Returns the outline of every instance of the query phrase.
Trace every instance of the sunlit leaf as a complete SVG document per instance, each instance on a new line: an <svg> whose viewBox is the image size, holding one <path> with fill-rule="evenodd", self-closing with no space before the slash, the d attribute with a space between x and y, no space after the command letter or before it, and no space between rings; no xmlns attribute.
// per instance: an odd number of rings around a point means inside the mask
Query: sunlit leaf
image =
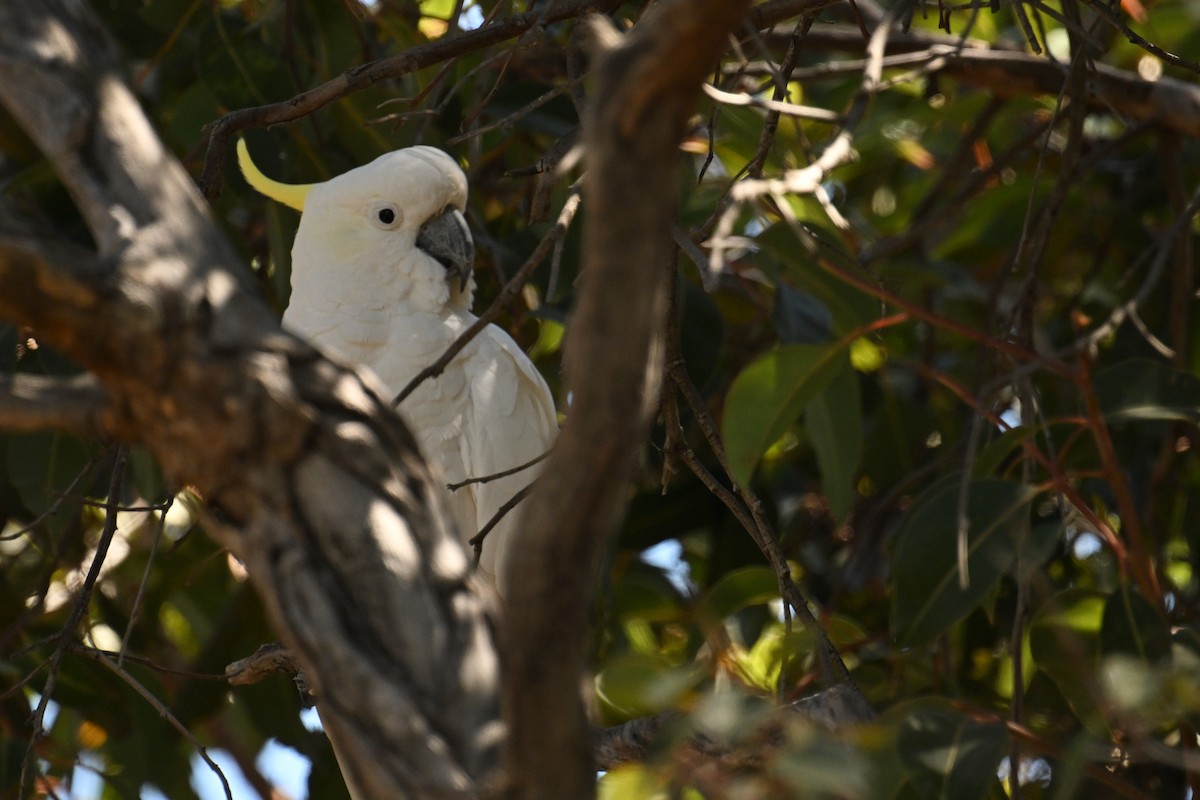
<svg viewBox="0 0 1200 800"><path fill-rule="evenodd" d="M765 692L773 694L781 688L781 677L792 677L799 661L812 651L815 641L815 633L807 629L788 631L781 625L772 625L762 633L749 651L736 657L735 664L742 679Z"/></svg>
<svg viewBox="0 0 1200 800"><path fill-rule="evenodd" d="M598 781L598 800L658 800L668 797L667 782L663 776L657 774L647 766L634 763L609 771Z"/></svg>
<svg viewBox="0 0 1200 800"><path fill-rule="evenodd" d="M1031 651L1036 665L1052 679L1080 719L1095 733L1102 729L1103 721L1097 706L1098 686L1095 675L1100 647L1100 635L1106 600L1105 595L1093 590L1077 588L1066 590L1051 598L1038 610L1030 624L1030 639Z"/></svg>
<svg viewBox="0 0 1200 800"><path fill-rule="evenodd" d="M779 585L773 571L764 566L754 566L731 571L723 576L709 589L702 601L702 607L716 619L722 619L748 606L766 603L779 598Z"/></svg>
<svg viewBox="0 0 1200 800"><path fill-rule="evenodd" d="M722 423L722 429L730 467L734 480L741 484L748 484L762 454L796 422L810 400L830 383L845 360L843 350L833 346L803 345L785 345L771 351L748 366L735 380L728 393Z"/></svg>

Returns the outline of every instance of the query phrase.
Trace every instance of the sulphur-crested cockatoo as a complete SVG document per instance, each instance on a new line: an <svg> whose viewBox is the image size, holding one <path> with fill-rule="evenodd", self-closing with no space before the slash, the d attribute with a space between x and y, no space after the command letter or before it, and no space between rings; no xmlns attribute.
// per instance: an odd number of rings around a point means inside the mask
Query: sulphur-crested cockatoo
<svg viewBox="0 0 1200 800"><path fill-rule="evenodd" d="M394 396L477 319L471 312L473 241L462 213L468 195L465 174L449 155L427 145L400 149L320 184L290 185L270 180L253 165L244 142L238 141L239 163L248 182L263 194L302 212L292 251L291 298L282 320L285 327L321 348L371 368ZM551 392L535 367L506 332L490 324L463 348L440 376L426 380L398 408L418 440L424 456L439 467L449 484L493 475L534 461L550 448L558 427ZM533 481L537 467L485 483L474 483L449 494L451 511L464 540L479 531L508 499ZM485 538L479 569L501 589L511 577L507 542L517 514L511 512Z"/></svg>

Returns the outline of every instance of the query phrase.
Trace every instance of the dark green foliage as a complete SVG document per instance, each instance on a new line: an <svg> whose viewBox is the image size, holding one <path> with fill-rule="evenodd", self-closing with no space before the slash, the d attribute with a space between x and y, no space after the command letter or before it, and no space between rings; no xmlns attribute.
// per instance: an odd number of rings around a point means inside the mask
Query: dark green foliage
<svg viewBox="0 0 1200 800"><path fill-rule="evenodd" d="M677 262L678 348L702 406L676 391L682 442L659 419L631 489L631 506L599 582L592 649L601 716L608 724L670 708L687 713L645 765L611 772L602 785L608 797L721 796L962 799L1001 797L999 769L1016 744L1027 777L1023 797L1183 796L1181 773L1170 764L1200 725L1200 558L1196 286L1186 252L1156 275L1149 268L1200 176L1194 139L1093 106L1077 140L1055 95L999 96L994 83L943 74L912 78L876 95L853 135L857 158L834 169L824 184L849 229L839 228L813 196L760 197L735 209L737 245L719 271L703 277L688 253ZM465 164L472 184L469 217L477 238L478 309L485 307L546 234L581 170L538 175L533 168L579 121L569 50L577 23L570 21L356 92L293 124L244 132L264 170L285 181L315 182L410 143L441 145ZM285 676L247 689L214 680L229 662L276 638L238 567L180 507L200 500L166 481L136 446L119 502L131 508L176 504L163 531L156 511L126 511L82 628L87 646L126 641L126 669L207 747L235 751L248 763L271 738L314 760L307 796L335 798L344 790L324 739L299 723L300 696ZM358 65L430 42L452 2L94 1L128 58L126 75L160 135L197 177L204 162L203 126L234 109L287 99ZM0 434L0 691L0 705L0 799L16 798L32 708L102 527L114 446L54 433ZM148 784L174 799L196 797L189 781L195 750L129 683L76 650L66 652L52 695L59 711L35 761L61 794L83 758L101 775L104 798L133 797ZM753 490L785 559L881 720L832 735L790 719L758 769L703 776L668 754L692 730L746 751L764 747L755 731L774 706L817 691L823 675L816 631L781 619L777 578L735 514L678 457L688 447L721 488ZM724 105L712 117L713 163L707 170L709 103L705 100L681 159L680 229L699 232L763 140L764 111ZM569 415L559 366L582 265L579 234L585 202L551 268L548 259L499 320L533 356ZM295 213L257 197L231 168L212 208L262 292L277 310L286 307ZM88 245L88 235L49 165L7 115L0 114L0 194L60 237ZM856 16L836 5L814 18L789 101L844 112L862 75L809 69L861 56L819 38L835 22L857 35ZM762 171L767 178L810 164L832 139L829 123L780 118ZM1140 30L1166 50L1195 58L1200 42L1189 0L1161 0ZM70 374L78 369L45 347L17 349L36 333L0 327L0 373ZM1136 74L1156 61L1099 22L1094 59ZM969 35L994 43L1022 41L1008 10L978 13ZM1088 348L1081 341L1145 287L1137 315ZM679 544L678 564L646 563L639 554L662 542ZM741 43L751 59L783 54L777 37ZM750 71L721 88L770 92L771 81ZM535 4L466 4L499 19ZM1068 40L1056 17L1041 16L1051 46ZM916 12L912 31L929 35L937 20ZM966 549L967 583L959 582L959 538ZM728 471L707 436L721 433ZM632 3L614 15L630 23L641 11ZM957 35L972 12L950 14Z"/></svg>

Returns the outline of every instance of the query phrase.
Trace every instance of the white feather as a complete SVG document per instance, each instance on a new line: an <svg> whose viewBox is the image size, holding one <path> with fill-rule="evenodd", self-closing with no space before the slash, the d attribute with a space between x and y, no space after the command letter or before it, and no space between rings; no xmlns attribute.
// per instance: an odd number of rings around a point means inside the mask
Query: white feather
<svg viewBox="0 0 1200 800"><path fill-rule="evenodd" d="M477 318L469 311L474 283L461 292L440 263L416 247L419 228L449 205L463 210L467 194L466 177L450 157L435 148L419 147L396 151L314 187L307 196L292 253L292 294L283 325L324 349L369 367L395 395L422 369L434 361ZM400 412L416 435L425 457L439 468L448 483L495 474L533 460L548 450L558 429L552 396L540 374L508 334L490 324L458 354L441 375L426 381L401 405ZM484 484L474 484L449 494L450 508L465 542L487 523L503 504L536 477L537 467ZM506 545L518 515L513 511L486 537L480 569L503 588L514 568ZM382 204L393 204L401 214L395 225L385 230L374 213Z"/></svg>

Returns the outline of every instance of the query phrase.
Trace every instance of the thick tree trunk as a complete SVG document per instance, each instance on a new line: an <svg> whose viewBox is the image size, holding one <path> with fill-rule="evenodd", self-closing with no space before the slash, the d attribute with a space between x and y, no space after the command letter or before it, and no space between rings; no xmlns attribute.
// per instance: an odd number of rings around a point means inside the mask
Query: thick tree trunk
<svg viewBox="0 0 1200 800"><path fill-rule="evenodd" d="M584 126L587 174L584 186L583 291L570 328L564 366L574 398L566 424L544 473L554 478L532 496L523 528L512 547L523 555L523 577L507 596L504 620L506 667L505 701L511 736L506 761L511 797L553 800L588 797L594 793L595 771L588 726L579 692L597 564L624 511L630 472L649 423L661 373L659 333L665 296L664 272L675 257L673 237L680 163L678 147L704 81L726 46L726 36L750 5L743 0L659 2L624 39L602 23L596 24L595 84Z"/></svg>
<svg viewBox="0 0 1200 800"><path fill-rule="evenodd" d="M281 637L298 657L318 692L324 720L339 740L346 775L367 798L471 796L495 776L502 737L498 663L486 608L470 584L468 559L446 524L430 474L414 443L371 379L330 361L281 330L266 307L253 295L188 175L161 145L120 75L121 67L108 37L81 4L64 0L12 0L0 5L0 98L55 166L92 232L98 254L17 228L13 213L0 215L0 317L34 328L39 339L65 352L93 374L97 382L8 381L9 401L0 403L0 422L62 424L148 445L170 480L197 486L212 508L209 528L244 560ZM55 411L39 414L30 397Z"/></svg>

